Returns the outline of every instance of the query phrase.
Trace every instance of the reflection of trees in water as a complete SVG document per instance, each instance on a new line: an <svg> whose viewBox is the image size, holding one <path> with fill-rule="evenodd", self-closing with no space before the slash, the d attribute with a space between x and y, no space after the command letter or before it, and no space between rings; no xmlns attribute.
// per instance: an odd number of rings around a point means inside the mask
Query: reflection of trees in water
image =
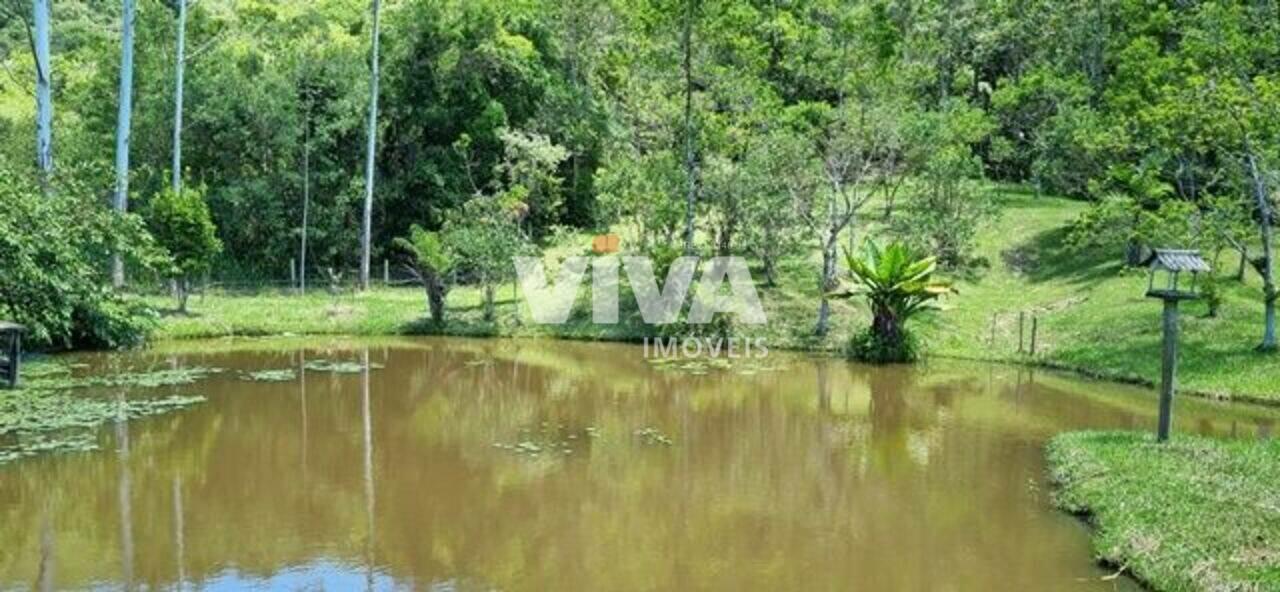
<svg viewBox="0 0 1280 592"><path fill-rule="evenodd" d="M193 584L219 574L232 562L247 580L330 557L355 579L411 578L421 584L452 578L484 588L569 589L621 587L641 580L666 589L725 587L791 589L804 582L869 582L869 588L927 589L936 582L909 557L890 574L889 540L933 558L958 582L994 584L945 543L971 536L996 552L1019 524L968 520L970 515L1020 503L1026 484L987 493L968 491L965 504L952 504L936 484L965 480L991 466L989 433L951 431L929 463L907 466L916 437L942 432L938 417L943 406L972 415L968 382L942 378L940 386L902 368L870 369L835 360L798 364L790 372L692 376L660 371L603 346L597 360L568 344L497 347L434 341L430 347L391 351L385 369L345 376L307 371L288 384L209 383L210 405L130 425L137 587L164 588L187 577ZM118 457L110 452L63 457L23 466L0 490L0 538L28 551L0 551L0 573L39 581L40 517L16 516L5 509L53 490L76 491L58 506L59 585L116 579L123 559L116 517ZM525 457L492 447L544 422L596 427L605 435L562 457ZM210 359L201 363L223 367L301 364L310 356L363 361L360 351L338 350L282 358ZM645 446L632 436L634 429L652 426L673 437L674 447ZM833 557L846 558L815 576L806 568ZM1021 568L999 576L1028 588ZM1049 560L1037 555L1025 563L1043 569ZM105 567L85 567L91 556Z"/></svg>
<svg viewBox="0 0 1280 592"><path fill-rule="evenodd" d="M370 392L370 361L368 348L364 348L361 354L363 368L361 372L362 425L363 429L363 476L365 497L366 527L365 559L366 565L366 589L372 590L374 581L375 549L375 519L376 495L373 464L373 437Z"/></svg>
<svg viewBox="0 0 1280 592"><path fill-rule="evenodd" d="M875 465L891 472L910 462L908 447L907 405L905 395L913 383L911 372L900 366L873 368L867 378L870 391L869 419L871 428L870 444Z"/></svg>

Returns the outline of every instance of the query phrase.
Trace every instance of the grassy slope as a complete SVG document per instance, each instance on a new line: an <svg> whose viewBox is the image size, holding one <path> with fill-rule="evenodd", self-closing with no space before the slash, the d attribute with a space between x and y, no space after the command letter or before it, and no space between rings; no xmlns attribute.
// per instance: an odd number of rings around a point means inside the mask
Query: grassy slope
<svg viewBox="0 0 1280 592"><path fill-rule="evenodd" d="M934 324L932 349L936 354L987 359L1019 359L1018 348L1018 311L1041 317L1036 361L1112 379L1153 383L1160 377L1160 302L1145 298L1146 273L1121 268L1118 253L1073 250L1065 247L1066 224L1085 208L1082 203L1007 193L1003 218L982 239L981 253L992 266L960 288L965 292L951 302L952 309ZM1204 303L1183 304L1179 379L1181 389L1211 396L1280 403L1280 356L1257 354L1252 347L1260 341L1262 313L1260 280L1251 274L1245 284L1224 280L1225 301L1218 319L1205 318ZM998 314L994 346L991 341L992 314ZM1029 345L1030 320L1026 321L1026 339Z"/></svg>
<svg viewBox="0 0 1280 592"><path fill-rule="evenodd" d="M1058 436L1049 446L1049 458L1058 491L1056 501L1063 509L1088 517L1096 527L1095 549L1101 559L1130 573L1161 591L1280 590L1280 449L1280 442L1226 442L1182 436L1165 445L1158 445L1147 435L1086 432Z"/></svg>
<svg viewBox="0 0 1280 592"><path fill-rule="evenodd" d="M1073 369L1102 377L1150 383L1159 378L1160 304L1144 298L1145 274L1122 270L1114 253L1072 251L1065 246L1066 225L1086 207L1078 202L999 190L1003 215L980 235L978 253L988 263L960 281L961 293L947 301L947 311L921 322L927 350L935 355L1039 363ZM303 334L384 334L422 330L424 300L418 289L379 289L367 294L332 297L320 290L305 297L266 295L249 298L217 295L192 299L193 317L170 316L161 326L159 338L190 338L232 335ZM1202 303L1185 304L1180 378L1184 390L1217 396L1280 403L1280 357L1255 354L1251 348L1260 336L1260 288L1254 275L1246 286L1228 282L1221 318L1204 319ZM812 266L794 266L784 271L779 287L761 290L770 322L756 334L768 337L770 346L803 349L836 349L868 318L861 306L838 303L833 334L821 342L809 336L816 306ZM652 331L631 318L616 326L595 326L582 314L562 328L519 323L509 286L499 291L498 323L480 321L479 293L468 288L451 292L449 334L551 336L581 339L636 340ZM1034 360L1018 351L1018 312L1039 315L1038 352ZM859 228L860 235L877 234L877 224ZM1030 341L1029 315L1025 340ZM997 316L992 340L993 314Z"/></svg>

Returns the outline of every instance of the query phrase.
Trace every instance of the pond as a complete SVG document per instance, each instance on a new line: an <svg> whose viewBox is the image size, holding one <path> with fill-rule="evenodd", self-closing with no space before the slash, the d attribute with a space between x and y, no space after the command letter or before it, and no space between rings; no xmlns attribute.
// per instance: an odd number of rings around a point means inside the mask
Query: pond
<svg viewBox="0 0 1280 592"><path fill-rule="evenodd" d="M1136 585L1093 564L1086 527L1051 507L1042 446L1054 433L1077 428L1151 429L1156 399L1151 391L1022 368L936 360L917 367L872 368L837 360L779 353L731 363L654 362L639 346L514 340L394 339L377 340L311 339L214 342L137 353L81 356L83 374L200 367L223 369L193 384L129 391L129 398L198 393L209 400L194 408L102 429L97 451L35 457L0 466L0 589L121 589L760 590L1126 590ZM1225 437L1269 437L1277 412L1182 398L1177 407L1175 429Z"/></svg>

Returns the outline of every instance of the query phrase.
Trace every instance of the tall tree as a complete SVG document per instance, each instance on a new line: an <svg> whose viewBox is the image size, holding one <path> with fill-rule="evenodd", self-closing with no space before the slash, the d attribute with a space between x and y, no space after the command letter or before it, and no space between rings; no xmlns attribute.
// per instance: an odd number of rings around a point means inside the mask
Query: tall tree
<svg viewBox="0 0 1280 592"><path fill-rule="evenodd" d="M694 222L699 190L696 132L694 117L694 80L693 76L694 26L700 6L700 0L684 0L684 10L681 45L684 105L683 109L684 161L686 180L686 195L684 229L684 254L689 255L694 254Z"/></svg>
<svg viewBox="0 0 1280 592"><path fill-rule="evenodd" d="M376 155L379 71L380 14L381 0L373 0L371 10L373 19L370 78L370 93L367 136L367 150L365 168L365 189L362 220L360 278L361 290L369 289L372 221L372 206L374 190Z"/></svg>
<svg viewBox="0 0 1280 592"><path fill-rule="evenodd" d="M174 111L172 159L172 188L175 193L181 191L182 177L182 133L184 101L185 51L185 38L188 0L173 0L173 6L176 12L176 27Z"/></svg>
<svg viewBox="0 0 1280 592"><path fill-rule="evenodd" d="M116 177L114 207L120 216L128 211L129 150L133 95L134 46L134 28L136 13L136 0L123 0L123 8L121 28L121 65L120 69L116 139L116 152L115 169ZM123 261L117 252L112 258L112 282L115 287L123 287L125 280Z"/></svg>
<svg viewBox="0 0 1280 592"><path fill-rule="evenodd" d="M48 194L53 165L52 126L53 113L50 42L51 32L51 0L33 0L33 15L34 31L31 41L36 73L36 101L37 105L36 122L37 148L36 162L41 175L41 187Z"/></svg>
<svg viewBox="0 0 1280 592"><path fill-rule="evenodd" d="M313 105L309 88L304 96L303 131L304 135L303 146L303 202L299 256L299 292L305 295L306 289L307 267L307 245L311 194L311 173L310 169L311 135L311 114Z"/></svg>

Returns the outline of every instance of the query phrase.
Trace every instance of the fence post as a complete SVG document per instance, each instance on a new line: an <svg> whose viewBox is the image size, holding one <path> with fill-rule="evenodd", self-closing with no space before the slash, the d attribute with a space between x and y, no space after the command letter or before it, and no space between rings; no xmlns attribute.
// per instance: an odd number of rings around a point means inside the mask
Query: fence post
<svg viewBox="0 0 1280 592"><path fill-rule="evenodd" d="M1017 353L1024 353L1024 342L1025 320L1025 311L1020 311L1018 325L1019 323L1018 334L1019 340Z"/></svg>
<svg viewBox="0 0 1280 592"><path fill-rule="evenodd" d="M289 286L291 290L297 286L297 263L296 259L291 258L290 263L289 269L290 277L290 284Z"/></svg>
<svg viewBox="0 0 1280 592"><path fill-rule="evenodd" d="M390 284L389 259L384 259L383 271L384 281L384 286L389 286Z"/></svg>

